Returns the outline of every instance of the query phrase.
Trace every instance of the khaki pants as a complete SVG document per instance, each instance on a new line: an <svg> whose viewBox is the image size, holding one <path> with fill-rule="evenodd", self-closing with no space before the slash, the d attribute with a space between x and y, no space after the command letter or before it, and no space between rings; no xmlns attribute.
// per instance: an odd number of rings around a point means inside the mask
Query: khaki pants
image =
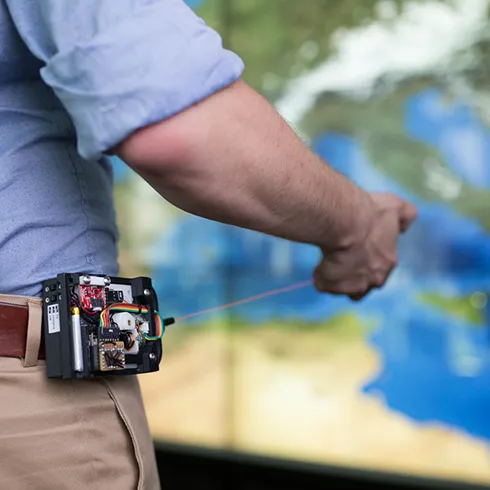
<svg viewBox="0 0 490 490"><path fill-rule="evenodd" d="M156 466L153 443L150 435L137 378L133 376L116 376L87 381L73 380L52 380L46 378L44 361L37 361L41 328L41 299L0 295L0 301L26 305L29 300L29 320L26 359L0 358L0 490L159 490L160 486Z"/></svg>

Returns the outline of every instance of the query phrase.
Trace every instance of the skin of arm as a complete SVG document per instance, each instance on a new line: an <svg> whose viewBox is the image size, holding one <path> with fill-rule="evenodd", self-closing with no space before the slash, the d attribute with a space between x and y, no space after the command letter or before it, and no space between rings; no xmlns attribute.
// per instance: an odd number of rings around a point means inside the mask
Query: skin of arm
<svg viewBox="0 0 490 490"><path fill-rule="evenodd" d="M373 204L370 196L329 166L306 146L273 107L264 98L242 81L238 81L178 114L163 121L135 131L112 151L140 175L168 201L180 209L201 217L295 241L319 246L323 250L340 250L362 242L373 218Z"/></svg>

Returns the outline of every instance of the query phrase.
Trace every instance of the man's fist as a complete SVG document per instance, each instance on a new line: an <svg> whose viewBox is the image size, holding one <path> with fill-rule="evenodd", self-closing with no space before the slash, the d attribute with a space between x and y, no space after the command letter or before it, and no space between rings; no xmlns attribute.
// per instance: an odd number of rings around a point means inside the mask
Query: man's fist
<svg viewBox="0 0 490 490"><path fill-rule="evenodd" d="M355 238L349 247L339 250L322 250L323 258L314 271L314 284L319 291L334 294L346 295L355 300L359 300L365 296L374 288L382 287L393 269L397 264L397 247L399 234L406 231L417 216L417 209L409 203L392 194L372 193L366 201L367 211L367 219L359 226L360 230L353 230Z"/></svg>

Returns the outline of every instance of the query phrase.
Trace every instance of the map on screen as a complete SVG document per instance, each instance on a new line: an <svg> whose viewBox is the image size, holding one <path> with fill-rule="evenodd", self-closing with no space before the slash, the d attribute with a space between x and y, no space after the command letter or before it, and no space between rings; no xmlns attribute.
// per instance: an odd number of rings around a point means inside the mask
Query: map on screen
<svg viewBox="0 0 490 490"><path fill-rule="evenodd" d="M188 2L205 21L225 34L224 43L241 55L247 66L243 77L270 100L319 156L367 190L397 193L419 206L419 220L400 241L400 264L386 286L359 303L319 294L311 286L212 314L198 316L168 329L161 372L140 379L152 431L157 438L316 462L490 483L490 252L490 52L488 20L489 0L422 1L358 0L257 2L234 0L232 16L219 0ZM116 182L115 192L121 233L120 262L125 274L151 274L166 316L180 316L309 279L320 255L315 248L229 227L186 214L166 203L119 161L113 159ZM146 216L135 228L129 217Z"/></svg>

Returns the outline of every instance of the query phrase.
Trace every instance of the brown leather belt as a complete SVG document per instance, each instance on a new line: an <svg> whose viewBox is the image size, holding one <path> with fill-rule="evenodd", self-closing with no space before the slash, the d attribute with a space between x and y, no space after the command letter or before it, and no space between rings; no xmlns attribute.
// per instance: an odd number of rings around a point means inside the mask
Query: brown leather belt
<svg viewBox="0 0 490 490"><path fill-rule="evenodd" d="M0 303L0 357L14 357L25 358L28 319L28 307L4 303ZM44 360L45 356L44 339L42 333L41 340L40 350L38 358Z"/></svg>

